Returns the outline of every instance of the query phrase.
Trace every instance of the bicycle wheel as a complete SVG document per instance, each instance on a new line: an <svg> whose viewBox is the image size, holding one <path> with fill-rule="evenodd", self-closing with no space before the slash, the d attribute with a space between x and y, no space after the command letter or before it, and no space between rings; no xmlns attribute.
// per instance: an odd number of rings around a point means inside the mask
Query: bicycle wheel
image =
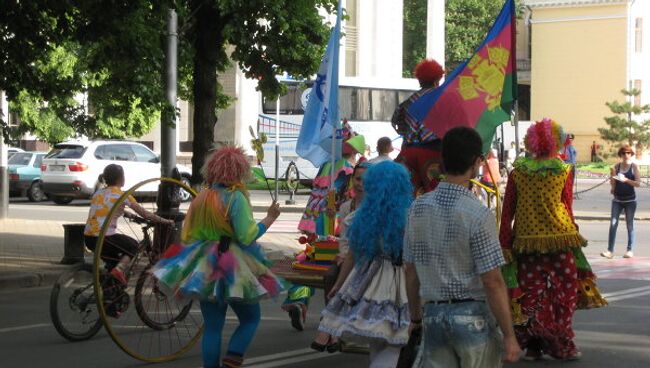
<svg viewBox="0 0 650 368"><path fill-rule="evenodd" d="M81 341L89 339L99 331L102 326L93 289L93 279L92 264L80 264L63 273L56 281L51 291L49 311L51 319L55 328L60 335L70 341Z"/></svg>
<svg viewBox="0 0 650 368"><path fill-rule="evenodd" d="M195 191L178 180L167 178L157 178L140 182L123 194L113 206L107 217L99 236L95 251L95 290L98 302L100 316L108 333L115 343L125 352L136 359L148 362L162 362L176 359L192 348L201 336L203 323L198 303L168 297L158 289L156 280L148 272L168 246L179 241L180 228L189 203L182 203L181 189L195 197ZM152 224L143 219L128 219L120 215L127 199L136 193L140 196L155 194L155 200L140 204L149 211L176 221L176 229L163 225ZM108 276L101 268L102 263L108 264L109 269L120 261L122 255L129 248L115 242L116 237L129 240L137 245L135 254L131 254L125 273L127 285L120 284L115 278ZM158 208L163 206L163 196L168 196L172 209ZM115 224L114 232L106 239L111 222Z"/></svg>
<svg viewBox="0 0 650 368"><path fill-rule="evenodd" d="M152 329L161 330L169 329L175 327L176 323L184 320L190 311L193 303L191 301L183 306L178 310L174 310L173 306L159 287L156 279L149 271L151 267L148 267L140 273L135 287L134 298L134 302L136 310L142 322L143 322ZM151 305L163 309L152 310Z"/></svg>

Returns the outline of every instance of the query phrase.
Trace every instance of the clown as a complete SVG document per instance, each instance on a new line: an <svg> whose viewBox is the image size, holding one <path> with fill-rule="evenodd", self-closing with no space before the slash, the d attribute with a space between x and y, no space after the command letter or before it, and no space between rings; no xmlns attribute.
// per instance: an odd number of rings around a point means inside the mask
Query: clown
<svg viewBox="0 0 650 368"><path fill-rule="evenodd" d="M335 203L328 203L328 195L332 174L331 163L327 162L322 166L313 182L313 188L307 203L306 209L297 228L303 233L321 236L336 235L336 213L342 203L349 199L350 191L350 180L359 154L363 154L366 145L364 136L355 134L349 125L344 120L343 131L342 158L335 162L334 171L334 182L332 187L335 191ZM301 285L294 285L289 288L287 296L281 308L288 313L293 327L298 331L302 331L306 317L310 298L314 293L314 289L310 287Z"/></svg>
<svg viewBox="0 0 650 368"><path fill-rule="evenodd" d="M580 233L572 213L572 177L571 166L564 163L557 155L565 138L561 126L548 118L529 127L525 140L526 149L533 157L517 159L509 176L504 200L500 231L500 241L508 264L502 269L508 285L512 302L515 330L520 346L527 349L525 360L541 359L544 353L561 360L578 360L581 354L575 344L572 318L576 309L599 307L606 304L594 282L595 277L582 251L588 242Z"/></svg>
<svg viewBox="0 0 650 368"><path fill-rule="evenodd" d="M421 96L437 88L444 73L443 67L434 60L425 59L416 66L414 73L419 82L421 89L411 95L408 99L401 103L395 111L391 120L391 124L398 134L402 136L403 140L401 151L395 161L403 164L410 170L412 183L417 194L425 193L434 189L438 182L438 176L441 171L440 139L434 133L419 122L413 119L407 111L411 104Z"/></svg>

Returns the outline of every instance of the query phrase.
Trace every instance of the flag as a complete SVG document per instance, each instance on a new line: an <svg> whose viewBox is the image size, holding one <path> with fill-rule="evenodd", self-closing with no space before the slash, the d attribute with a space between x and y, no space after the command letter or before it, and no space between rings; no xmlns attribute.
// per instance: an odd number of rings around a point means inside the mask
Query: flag
<svg viewBox="0 0 650 368"><path fill-rule="evenodd" d="M443 85L423 95L412 103L408 110L410 115L432 131L436 136L441 137L450 129L457 126L465 126L475 128L483 138L483 151L487 152L491 144L497 127L504 122L509 120L517 94L516 59L516 29L514 0L507 0L501 11L486 37L473 56L458 67L446 78Z"/></svg>
<svg viewBox="0 0 650 368"><path fill-rule="evenodd" d="M339 52L341 17L341 1L339 1L336 24L332 30L325 54L320 65L315 82L309 94L301 128L296 147L296 151L299 156L311 162L314 166L319 167L324 163L332 159L333 154L335 159L341 158L341 141L340 132L341 124L339 120L338 97L338 82ZM336 139L334 152L332 152L332 139Z"/></svg>

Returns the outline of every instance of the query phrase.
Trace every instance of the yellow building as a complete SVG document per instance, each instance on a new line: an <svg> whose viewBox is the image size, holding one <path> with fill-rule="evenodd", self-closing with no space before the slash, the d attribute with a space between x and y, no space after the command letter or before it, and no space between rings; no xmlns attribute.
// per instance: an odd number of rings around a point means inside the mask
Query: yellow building
<svg viewBox="0 0 650 368"><path fill-rule="evenodd" d="M587 163L590 159L590 148L593 141L603 144L596 128L607 127L603 118L612 114L605 102L625 99L620 90L633 86L642 89L644 84L650 87L650 79L646 70L650 64L647 40L643 41L642 34L643 17L650 22L650 0L524 0L525 10L519 29L518 51L519 69L525 60L530 60L530 73L520 72L520 83L530 85L530 120L539 120L544 117L551 117L558 121L567 131L576 134L574 145L578 152L578 161ZM636 103L649 103L645 93Z"/></svg>

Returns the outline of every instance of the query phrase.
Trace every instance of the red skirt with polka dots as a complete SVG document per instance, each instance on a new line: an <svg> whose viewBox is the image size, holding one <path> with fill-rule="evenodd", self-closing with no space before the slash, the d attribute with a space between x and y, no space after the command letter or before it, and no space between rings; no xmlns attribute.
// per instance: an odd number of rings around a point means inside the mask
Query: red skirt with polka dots
<svg viewBox="0 0 650 368"><path fill-rule="evenodd" d="M548 354L557 359L565 359L573 357L577 354L577 349L573 340L575 335L572 326L572 318L576 309L577 301L578 273L573 253L568 252L554 254L524 255L517 256L518 266L518 279L520 288L523 294L520 300L523 314L528 317L528 324L514 327L521 347L536 350Z"/></svg>

